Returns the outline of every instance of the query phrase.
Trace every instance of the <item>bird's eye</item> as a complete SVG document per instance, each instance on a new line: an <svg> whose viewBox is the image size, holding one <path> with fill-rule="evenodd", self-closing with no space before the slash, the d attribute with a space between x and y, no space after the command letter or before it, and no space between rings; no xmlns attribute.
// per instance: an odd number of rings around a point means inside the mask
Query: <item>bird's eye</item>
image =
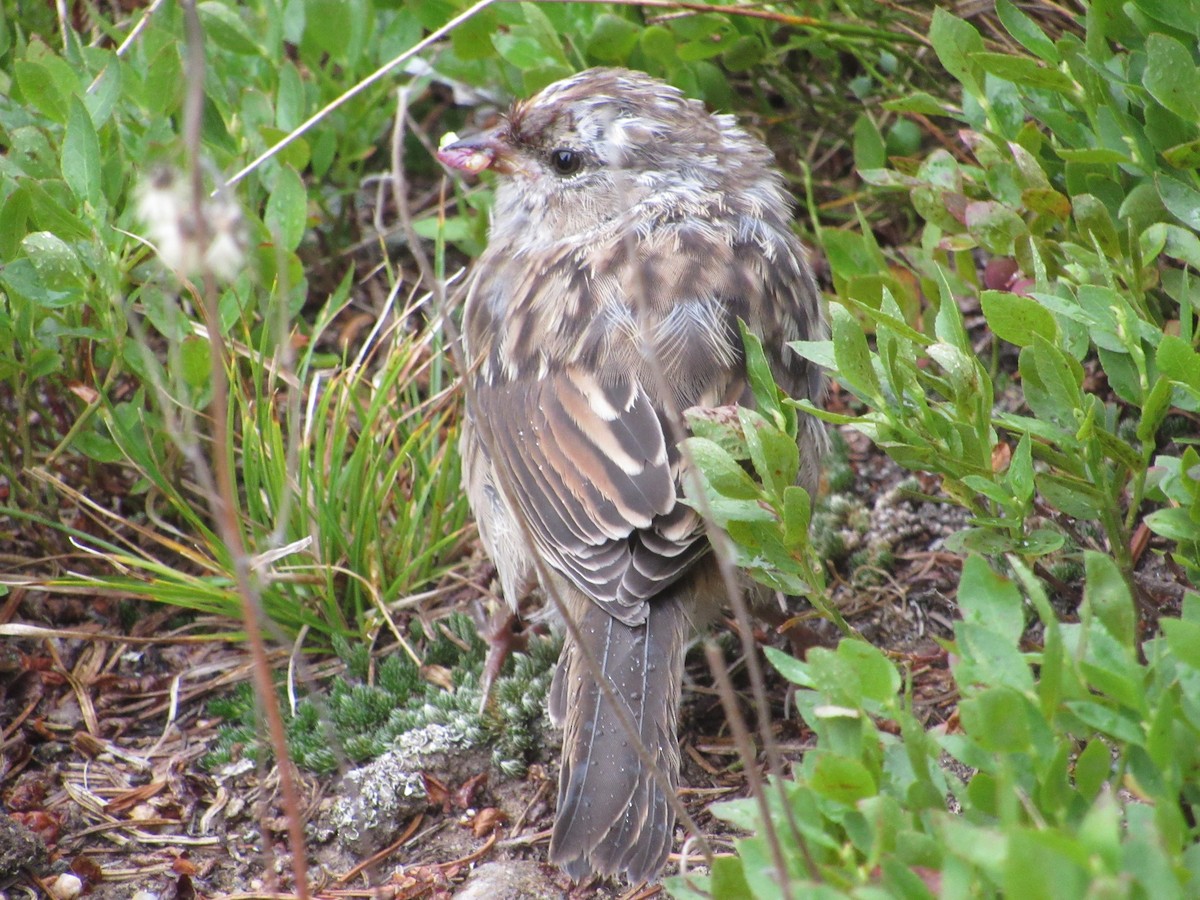
<svg viewBox="0 0 1200 900"><path fill-rule="evenodd" d="M550 152L550 162L556 173L563 176L571 175L578 171L582 162L580 154L573 150L565 148L558 148Z"/></svg>

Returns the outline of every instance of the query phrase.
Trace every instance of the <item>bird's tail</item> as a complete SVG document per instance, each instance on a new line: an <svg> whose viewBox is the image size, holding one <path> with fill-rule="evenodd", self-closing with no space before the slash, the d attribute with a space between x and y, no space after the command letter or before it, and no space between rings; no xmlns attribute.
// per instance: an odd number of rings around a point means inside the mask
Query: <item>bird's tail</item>
<svg viewBox="0 0 1200 900"><path fill-rule="evenodd" d="M633 741L570 638L561 655L550 694L551 718L565 727L557 813L550 846L550 860L577 881L591 874L624 875L632 885L658 876L672 847L675 814L660 783L632 746ZM680 756L676 733L684 654L689 625L682 598L670 590L649 601L647 622L637 626L627 625L593 602L586 603L578 620L579 630L617 699L626 705L638 737L674 792L678 779Z"/></svg>

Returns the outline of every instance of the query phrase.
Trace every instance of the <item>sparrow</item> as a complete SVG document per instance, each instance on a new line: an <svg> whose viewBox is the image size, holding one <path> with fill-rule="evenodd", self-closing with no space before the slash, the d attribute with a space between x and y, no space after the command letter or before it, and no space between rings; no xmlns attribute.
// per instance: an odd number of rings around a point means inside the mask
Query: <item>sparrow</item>
<svg viewBox="0 0 1200 900"><path fill-rule="evenodd" d="M574 879L618 875L635 884L659 877L673 846L675 814L664 789L678 784L680 758L677 731L685 648L692 630L719 609L726 595L700 513L682 500L681 410L751 404L739 319L763 341L778 383L794 397L820 397L824 374L787 345L826 334L819 295L791 223L792 203L769 150L726 115L715 115L662 80L621 68L595 68L567 78L514 105L494 130L446 144L437 155L447 167L471 173L497 172L488 246L472 270L463 316L467 395L461 448L468 499L509 605L538 590L559 598L584 647L567 635L549 695L550 718L564 729L557 810L548 857ZM801 486L814 490L824 437L818 422L803 420ZM613 704L623 704L637 734L624 729ZM659 778L631 746L636 739L646 748Z"/></svg>

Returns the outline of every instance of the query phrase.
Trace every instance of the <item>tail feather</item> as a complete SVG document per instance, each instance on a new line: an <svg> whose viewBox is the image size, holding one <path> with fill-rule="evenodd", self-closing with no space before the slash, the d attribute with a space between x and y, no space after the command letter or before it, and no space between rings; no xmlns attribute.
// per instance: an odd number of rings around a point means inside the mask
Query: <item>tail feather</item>
<svg viewBox="0 0 1200 900"><path fill-rule="evenodd" d="M637 754L611 703L593 679L575 646L568 640L559 663L551 693L551 716L565 726L558 807L549 858L576 880L594 873L606 875L622 874L633 884L658 875L671 849L675 816L661 785ZM577 625L617 697L625 704L640 739L673 789L677 783L680 759L676 731L688 617L679 598L670 592L650 600L647 621L634 627L615 619L595 603L587 603Z"/></svg>

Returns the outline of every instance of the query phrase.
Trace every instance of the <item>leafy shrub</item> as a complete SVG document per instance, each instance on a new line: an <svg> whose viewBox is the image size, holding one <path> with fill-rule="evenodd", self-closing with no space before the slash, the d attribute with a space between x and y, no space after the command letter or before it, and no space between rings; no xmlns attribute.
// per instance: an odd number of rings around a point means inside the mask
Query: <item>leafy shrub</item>
<svg viewBox="0 0 1200 900"><path fill-rule="evenodd" d="M710 876L672 879L670 891L678 897L782 897L766 835L772 831L783 849L794 897L1121 896L1183 897L1192 894L1200 874L1200 836L1192 812L1196 799L1200 717L1194 703L1200 684L1200 596L1191 595L1181 620L1164 620L1164 635L1139 647L1135 635L1136 606L1114 561L1095 552L1087 554L1087 591L1078 624L1060 624L1040 582L1017 556L1007 558L1016 580L997 575L978 555L967 558L958 595L963 618L955 627L953 676L961 696L958 727L926 732L904 689L907 676L880 651L861 641L844 640L836 650L814 649L804 663L768 649L773 664L797 686L796 708L818 739L791 778L767 787L772 824L764 824L753 799L715 805L714 815L752 834L735 842L736 856L717 858ZM1044 630L1043 646L1032 653L1021 648L1028 603ZM945 763L948 757L973 774L965 780Z"/></svg>
<svg viewBox="0 0 1200 900"><path fill-rule="evenodd" d="M863 178L880 189L905 191L926 222L918 246L905 249L913 278L895 277L869 231L823 233L838 293L830 342L805 346L803 352L828 365L867 411L857 416L816 415L861 429L903 466L942 474L945 491L974 514L974 529L960 536L958 546L990 553L1015 552L1029 561L1086 541L1077 522L1097 522L1125 577L1133 583L1132 535L1139 522L1174 543L1173 559L1196 578L1200 512L1195 504L1200 474L1185 417L1200 410L1200 355L1197 345L1200 186L1193 160L1200 129L1180 95L1200 80L1196 59L1155 2L1133 4L1130 14L1088 15L1084 36L1067 33L1054 42L1010 2L999 0L998 18L1037 58L989 53L973 26L938 10L929 36L943 64L962 86L962 110L921 94L887 103L891 109L950 116L966 126L960 133L969 162L939 148L919 163L896 159L896 168L863 170ZM1020 404L997 404L997 369L978 359L959 310L964 297L977 302L995 338L1019 349ZM978 252L989 258L982 280L976 275ZM922 300L933 307L922 329Z"/></svg>
<svg viewBox="0 0 1200 900"><path fill-rule="evenodd" d="M1190 896L1200 878L1200 835L1193 810L1200 781L1196 751L1199 594L1185 588L1181 616L1157 618L1158 631L1145 638L1132 537L1142 524L1161 538L1170 562L1194 582L1197 577L1200 469L1192 421L1200 398L1196 276L1200 263L1196 94L1200 81L1194 21L1154 1L1089 4L1081 32L1051 38L1012 3L997 0L997 19L1032 56L989 53L975 27L938 9L929 36L942 64L962 87L962 107L918 92L886 104L893 110L957 119L965 154L937 149L921 160L893 158L891 169L879 166L884 137L863 126L856 142L863 178L877 190L904 192L925 223L918 243L889 256L867 228L822 232L835 286L831 339L797 346L832 372L858 411L839 415L796 402L807 413L861 430L902 466L941 475L945 493L974 516L956 546L968 552L957 594L962 617L947 645L960 704L950 724L927 731L912 704L910 674L861 640L811 651L804 663L769 650L777 669L798 686L797 709L817 740L791 775L767 788L768 820L751 799L718 805L713 813L750 833L705 876L673 880L671 890L681 897L782 897L772 845L780 848L793 896ZM740 560L764 582L793 590L820 586L800 524L807 504L786 506L767 473L787 463L790 420L767 395L766 411L717 451L702 443L703 487L717 518L737 541ZM1038 574L1076 564L1086 576L1082 603L1062 622ZM961 311L977 306L992 335L992 359L980 359ZM998 362L1015 349L1018 380L1009 380ZM991 555L1007 576L991 568L978 553ZM761 463L753 446L774 448Z"/></svg>

